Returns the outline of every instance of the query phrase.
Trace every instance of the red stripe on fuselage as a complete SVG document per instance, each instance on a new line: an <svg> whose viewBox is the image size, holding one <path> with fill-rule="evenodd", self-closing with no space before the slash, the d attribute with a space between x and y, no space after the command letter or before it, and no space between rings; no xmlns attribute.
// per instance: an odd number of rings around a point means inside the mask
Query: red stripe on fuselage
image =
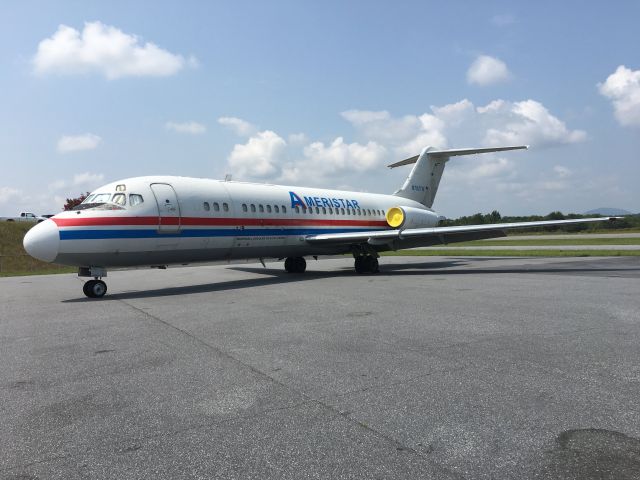
<svg viewBox="0 0 640 480"><path fill-rule="evenodd" d="M198 226L325 226L384 227L388 226L385 221L369 220L348 220L299 218L293 219L265 218L213 218L191 217L162 217L162 225ZM51 218L59 227L104 226L145 225L155 226L159 224L159 217L87 217L83 218Z"/></svg>

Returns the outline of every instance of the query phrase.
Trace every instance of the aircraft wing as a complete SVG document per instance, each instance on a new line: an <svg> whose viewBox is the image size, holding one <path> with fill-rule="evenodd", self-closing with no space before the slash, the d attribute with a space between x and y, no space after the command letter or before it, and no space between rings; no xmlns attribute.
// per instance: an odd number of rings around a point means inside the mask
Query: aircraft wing
<svg viewBox="0 0 640 480"><path fill-rule="evenodd" d="M426 246L500 237L506 236L506 230L550 226L554 226L571 224L612 221L620 217L599 217L576 219L492 224L406 229L402 230L396 229L358 232L350 233L331 233L307 236L306 241L313 244L358 244L367 243L373 245L392 245L392 248L410 248L416 246Z"/></svg>

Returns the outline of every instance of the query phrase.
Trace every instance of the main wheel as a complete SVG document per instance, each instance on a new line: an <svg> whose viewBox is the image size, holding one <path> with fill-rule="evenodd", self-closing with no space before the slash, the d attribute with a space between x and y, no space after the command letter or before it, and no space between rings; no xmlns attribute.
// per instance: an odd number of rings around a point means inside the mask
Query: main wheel
<svg viewBox="0 0 640 480"><path fill-rule="evenodd" d="M364 262L365 270L369 273L377 273L379 270L379 266L378 259L373 256L369 255L371 256L366 256Z"/></svg>
<svg viewBox="0 0 640 480"><path fill-rule="evenodd" d="M287 257L285 260L284 265L285 271L288 273L293 273L293 267L294 259L291 257Z"/></svg>
<svg viewBox="0 0 640 480"><path fill-rule="evenodd" d="M365 257L359 256L355 258L355 269L356 273L361 274L366 272L365 261Z"/></svg>
<svg viewBox="0 0 640 480"><path fill-rule="evenodd" d="M83 291L87 297L92 298L101 298L106 294L107 290L107 286L105 282L101 280L91 280L87 281L83 287Z"/></svg>
<svg viewBox="0 0 640 480"><path fill-rule="evenodd" d="M304 273L306 269L306 260L302 257L296 257L293 259L294 263L294 273Z"/></svg>

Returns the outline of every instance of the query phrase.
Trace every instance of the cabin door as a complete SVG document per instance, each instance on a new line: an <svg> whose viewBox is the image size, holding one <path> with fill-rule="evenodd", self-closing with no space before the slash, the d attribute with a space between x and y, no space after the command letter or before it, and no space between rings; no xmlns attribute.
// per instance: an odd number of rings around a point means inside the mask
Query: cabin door
<svg viewBox="0 0 640 480"><path fill-rule="evenodd" d="M159 214L158 223L158 232L163 233L176 233L180 231L180 208L176 193L172 186L168 184L156 183L150 185L156 199Z"/></svg>

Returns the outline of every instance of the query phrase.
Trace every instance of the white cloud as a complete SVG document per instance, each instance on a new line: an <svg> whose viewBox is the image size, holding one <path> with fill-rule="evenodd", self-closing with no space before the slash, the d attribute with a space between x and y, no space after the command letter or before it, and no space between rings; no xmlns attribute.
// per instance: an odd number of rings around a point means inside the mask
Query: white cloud
<svg viewBox="0 0 640 480"><path fill-rule="evenodd" d="M246 144L236 144L228 158L228 164L233 170L234 178L265 178L274 174L277 170L277 164L283 160L287 144L285 140L274 132L267 130L258 133L249 139Z"/></svg>
<svg viewBox="0 0 640 480"><path fill-rule="evenodd" d="M202 124L192 121L190 122L181 123L169 122L165 124L165 129L181 133L185 133L194 135L206 133L206 127Z"/></svg>
<svg viewBox="0 0 640 480"><path fill-rule="evenodd" d="M505 158L493 158L490 156L483 156L479 157L457 158L455 162L451 162L447 168L447 180L457 181L467 183L473 183L490 179L504 181L513 177L516 172L516 165L512 160Z"/></svg>
<svg viewBox="0 0 640 480"><path fill-rule="evenodd" d="M331 144L326 145L322 142L314 142L304 148L304 155L314 164L318 166L320 170L326 173L332 173L336 171L356 171L360 172L370 170L378 166L386 153L386 149L375 142L371 141L364 145L357 143L345 143L343 137L337 137Z"/></svg>
<svg viewBox="0 0 640 480"><path fill-rule="evenodd" d="M302 145L308 142L308 136L304 133L297 133L295 134L290 134L288 138L289 144L294 145Z"/></svg>
<svg viewBox="0 0 640 480"><path fill-rule="evenodd" d="M608 77L604 83L598 85L600 93L610 99L613 104L615 117L622 126L640 126L640 70L632 70L622 65L617 68L615 72Z"/></svg>
<svg viewBox="0 0 640 480"><path fill-rule="evenodd" d="M475 114L474 110L475 108L472 102L467 99L462 100L452 104L448 104L441 107L432 106L431 109L435 116L442 121L449 125L458 125L467 120Z"/></svg>
<svg viewBox="0 0 640 480"><path fill-rule="evenodd" d="M0 205L8 204L11 203L22 195L22 191L11 187L0 187Z"/></svg>
<svg viewBox="0 0 640 480"><path fill-rule="evenodd" d="M342 112L341 114L346 120L357 126L373 123L372 122L384 121L390 118L389 112L385 111L377 111L355 110L356 109Z"/></svg>
<svg viewBox="0 0 640 480"><path fill-rule="evenodd" d="M553 167L553 171L556 173L559 178L566 178L572 175L572 173L570 169L564 166L560 165L557 165Z"/></svg>
<svg viewBox="0 0 640 480"><path fill-rule="evenodd" d="M71 183L74 186L78 186L95 187L99 186L103 183L104 175L100 173L83 172L83 173L75 174Z"/></svg>
<svg viewBox="0 0 640 480"><path fill-rule="evenodd" d="M512 14L498 14L491 17L491 22L493 25L501 27L510 25L516 22L516 17Z"/></svg>
<svg viewBox="0 0 640 480"><path fill-rule="evenodd" d="M353 124L364 138L392 147L398 155L413 155L427 145L432 145L440 148L446 146L446 139L443 133L445 123L436 116L426 113L419 116L415 115L407 115L397 118L392 117L387 111L380 111L376 112L370 111L350 110L340 114L347 120Z"/></svg>
<svg viewBox="0 0 640 480"><path fill-rule="evenodd" d="M495 100L484 106L476 107L467 98L458 102L440 106L431 106L431 113L394 117L386 111L376 112L352 110L342 113L343 118L349 120L365 140L372 140L393 150L398 157L419 153L424 147L447 148L449 138L455 139L455 146L468 146L461 143L469 141L469 146L481 144L491 146L517 144L527 144L538 147L580 142L586 139L586 132L579 130L570 130L566 124L553 115L539 102L532 100L517 102L509 102L502 100Z"/></svg>
<svg viewBox="0 0 640 480"><path fill-rule="evenodd" d="M57 149L59 153L66 153L87 150L93 150L101 143L102 139L97 135L90 133L72 136L64 136L59 139L57 145Z"/></svg>
<svg viewBox="0 0 640 480"><path fill-rule="evenodd" d="M476 58L467 71L467 82L470 84L475 84L481 86L486 86L506 81L512 76L504 62L497 58L486 55L481 55Z"/></svg>
<svg viewBox="0 0 640 480"><path fill-rule="evenodd" d="M227 127L231 129L239 136L250 136L254 134L257 130L255 126L248 122L242 119L235 117L221 117L218 119L218 123Z"/></svg>
<svg viewBox="0 0 640 480"><path fill-rule="evenodd" d="M567 128L566 124L553 115L539 102L532 100L511 103L501 100L496 100L483 107L478 107L477 111L487 128L483 143L492 146L522 144L528 144L541 147L546 146L581 142L586 139L586 133L581 130L571 130Z"/></svg>
<svg viewBox="0 0 640 480"><path fill-rule="evenodd" d="M168 76L176 73L186 66L197 66L197 60L192 57L187 59L163 49L152 43L143 43L138 36L127 34L115 27L96 22L86 22L82 32L65 25L60 25L52 36L41 41L33 60L34 71L39 74L52 73L66 75L98 72L110 79L115 79L128 76Z"/></svg>

